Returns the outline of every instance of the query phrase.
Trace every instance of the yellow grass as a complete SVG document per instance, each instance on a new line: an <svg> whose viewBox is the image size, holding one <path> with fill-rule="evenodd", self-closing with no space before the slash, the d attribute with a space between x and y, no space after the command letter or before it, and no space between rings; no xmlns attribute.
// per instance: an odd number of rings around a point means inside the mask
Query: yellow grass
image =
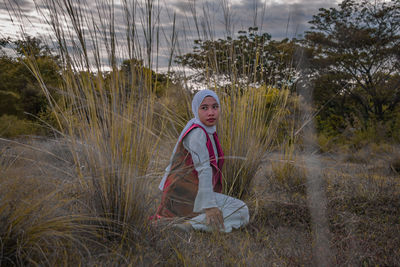
<svg viewBox="0 0 400 267"><path fill-rule="evenodd" d="M81 9L88 8L84 1L45 1L50 11L48 22L58 43L63 66L63 82L60 86L61 101L55 102L45 84L41 84L60 129L55 144L67 143L69 159L57 152L50 153L51 157L34 158L45 149L36 150L33 157L25 156L28 147L10 158L7 146L0 148L0 224L1 264L10 265L195 265L313 265L312 233L309 208L295 187L302 184L303 169L275 163L272 176L260 167L264 164L273 165L263 156L275 147L277 140L283 140L281 125L289 128L296 123L288 108L292 96L284 89L277 90L271 85L240 87L234 79L230 88L210 87L220 94L222 113L218 128L225 155L224 179L225 193L242 198L248 203L252 214L250 225L229 235L214 233L180 233L168 228L158 232L149 225L147 218L154 213L155 199L152 192L158 183L180 130L190 113L190 93L171 82L161 99L154 94L160 90L153 81L153 74L149 69L157 55L154 33L158 28L153 1L147 0L140 6L137 1L123 1L126 26L126 41L116 40L115 23L111 2L98 6L92 17L83 15ZM366 179L355 174L326 169L324 174L327 184L329 221L333 236L328 245L338 254L334 262L340 265L399 265L399 238L391 236L398 228L398 208L399 184L397 178L362 172ZM138 30L130 23L134 16L141 16L147 39L141 48L137 35ZM120 70L118 60L119 56L129 59L131 70L127 73ZM41 75L34 60L29 58L27 65L41 82ZM103 57L107 58L108 72L104 71ZM73 24L72 28L63 27L64 20ZM291 142L285 159L291 158ZM289 133L292 143L294 133ZM295 162L294 167L304 163Z"/></svg>
<svg viewBox="0 0 400 267"><path fill-rule="evenodd" d="M225 157L225 166L223 171L225 184L225 193L241 198L247 194L251 182L264 158L265 153L273 148L276 137L278 133L278 128L286 114L289 95L287 90L278 90L271 87L261 87L257 88L248 88L241 93L233 93L229 95L225 95L221 96L222 116L218 125L221 141L223 145Z"/></svg>

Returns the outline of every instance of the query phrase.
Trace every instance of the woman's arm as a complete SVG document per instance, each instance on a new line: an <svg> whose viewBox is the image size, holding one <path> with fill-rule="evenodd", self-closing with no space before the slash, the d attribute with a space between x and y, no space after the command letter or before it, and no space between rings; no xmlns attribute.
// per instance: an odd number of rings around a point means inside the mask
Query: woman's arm
<svg viewBox="0 0 400 267"><path fill-rule="evenodd" d="M217 207L215 192L213 191L212 178L212 167L210 166L210 162L208 150L206 144L207 139L205 134L203 130L199 128L196 128L191 131L188 134L183 140L183 145L191 154L195 170L198 172L199 185L198 186L198 192L195 200L193 212L205 212L205 209Z"/></svg>
<svg viewBox="0 0 400 267"><path fill-rule="evenodd" d="M211 165L210 164L209 153L206 145L207 139L206 135L203 130L199 128L195 128L184 138L183 143L184 146L191 154L195 170L198 172L198 177L199 181L198 190L194 205L193 212L204 212L206 215L206 223L216 229L224 228L224 219L221 211L217 206L216 199L216 195L213 190L212 179L213 174Z"/></svg>

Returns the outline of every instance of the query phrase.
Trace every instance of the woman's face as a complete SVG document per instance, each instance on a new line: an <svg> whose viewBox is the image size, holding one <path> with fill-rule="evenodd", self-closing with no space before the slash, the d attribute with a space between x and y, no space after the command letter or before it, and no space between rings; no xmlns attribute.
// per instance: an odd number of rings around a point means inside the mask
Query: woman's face
<svg viewBox="0 0 400 267"><path fill-rule="evenodd" d="M216 125L218 120L220 111L218 102L212 97L210 96L206 96L200 105L200 106L198 110L198 115L200 120L204 125L208 126L212 126Z"/></svg>

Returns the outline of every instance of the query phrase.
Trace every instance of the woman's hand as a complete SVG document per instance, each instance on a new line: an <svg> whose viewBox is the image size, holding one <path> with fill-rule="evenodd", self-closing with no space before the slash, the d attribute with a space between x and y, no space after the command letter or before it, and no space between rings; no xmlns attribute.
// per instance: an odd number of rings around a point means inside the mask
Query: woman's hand
<svg viewBox="0 0 400 267"><path fill-rule="evenodd" d="M215 207L211 208L205 209L206 219L206 224L210 226L217 230L221 229L225 229L224 226L224 221L221 210L219 208Z"/></svg>

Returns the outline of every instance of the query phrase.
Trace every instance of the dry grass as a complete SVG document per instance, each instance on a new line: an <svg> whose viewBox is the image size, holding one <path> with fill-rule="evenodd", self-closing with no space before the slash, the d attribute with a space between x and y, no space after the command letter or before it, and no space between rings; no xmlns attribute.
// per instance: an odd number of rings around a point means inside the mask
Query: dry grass
<svg viewBox="0 0 400 267"><path fill-rule="evenodd" d="M393 173L389 174L385 170L387 162L381 161L379 157L373 157L366 163L352 163L339 159L346 155L332 154L321 158L323 165L323 174L328 203L327 212L331 236L330 247L334 257L333 263L340 265L398 265L400 259L398 252L400 239L396 233L400 230L399 211L400 184L399 176ZM273 179L278 175L283 175L282 168L277 169L273 167L280 158L271 156L269 160L272 167L266 166L267 179L264 183L264 189L260 192L262 182L257 183L258 203L257 218L265 217L266 227L278 228L287 227L297 230L292 239L299 233L311 238L310 214L305 197L296 185L291 185L296 178L290 171L287 176L286 184L282 186L282 180ZM299 264L309 264L303 258ZM301 161L297 160L295 166L301 166ZM298 245L307 247L311 244L304 243ZM293 173L301 176L303 171ZM280 166L286 166L280 162ZM289 166L289 170L294 168ZM291 190L286 190L292 186Z"/></svg>
<svg viewBox="0 0 400 267"><path fill-rule="evenodd" d="M287 104L290 93L286 90L279 90L272 88L258 87L260 88L248 88L242 92L237 93L233 92L229 95L222 95L221 100L222 112L221 119L218 125L219 131L219 136L223 145L225 160L223 172L224 176L224 189L226 194L241 198L249 194L249 187L252 181L261 165L265 152L271 150L275 145L274 141L278 134L279 125L285 117L287 111Z"/></svg>
<svg viewBox="0 0 400 267"><path fill-rule="evenodd" d="M247 199L252 216L250 225L231 234L194 232L185 233L169 228L156 231L150 228L125 242L113 238L101 239L101 224L87 216L87 207L77 193L78 179L66 175L53 178L63 170L67 173L73 173L73 165L63 162L51 155L28 147L2 142L1 184L2 196L0 206L2 210L1 219L3 251L1 262L7 265L12 261L17 264L68 265L80 263L86 265L129 264L152 265L212 265L219 266L244 265L251 266L268 265L293 266L313 264L312 249L311 219L304 191L290 180L302 174L300 157L294 157L291 162L285 164L280 153L269 154L251 188L251 197ZM321 156L326 193L328 200L328 218L331 235L330 246L334 257L333 262L338 265L374 265L395 266L400 263L399 253L400 239L395 233L400 231L399 211L400 183L398 175L382 173L381 162L374 157L367 164L353 163L343 160L334 160L344 156L337 154ZM30 141L28 145L67 157L69 151L62 140L52 141ZM152 215L151 204L144 216ZM56 171L48 165L58 167Z"/></svg>
<svg viewBox="0 0 400 267"><path fill-rule="evenodd" d="M270 154L265 155L273 147L284 118L289 119L287 105L290 95L285 89L278 92L271 86L256 88L237 88L238 81L233 80L231 93L220 92L223 114L219 126L220 136L226 156L226 165L224 169L226 193L237 196L245 196L251 212L250 225L231 234L191 232L187 234L168 228L155 230L149 224L147 218L154 213L160 195L154 192L179 131L188 117L190 93L178 86L159 99L154 95L159 89L153 82L152 72L148 69L156 57L154 33L160 31L154 1L146 0L144 5L123 1L126 26L126 41L115 37L115 17L111 5L98 5L91 15L84 16L81 9L88 8L85 1L48 1L44 3L50 8L48 21L58 42L60 55L64 65L61 101L54 101L43 83L42 87L61 130L58 140L32 143L3 141L0 148L0 206L1 216L0 263L6 265L182 265L245 265L256 266L265 265L294 266L315 264L310 209L308 205L304 166L306 161L292 152L277 153L279 162ZM398 173L383 171L397 168L394 153L387 152L383 161L386 167L376 165L382 163L379 152L372 158L362 151L355 155L326 154L321 169L328 201L327 212L331 236L328 244L332 251L333 263L341 265L376 265L393 266L400 265L399 253L400 241L398 235L400 222L399 205L400 190ZM118 57L127 58L131 61L131 72L127 75L119 70ZM40 82L41 77L35 62L27 60L29 67ZM143 29L137 29L130 22L134 16L140 16ZM138 30L146 33L145 45L141 46L137 37ZM204 35L213 36L212 32L203 29ZM106 65L101 61L103 52L107 59ZM71 23L72 28L64 27L63 22ZM112 70L107 73L103 71L105 65ZM341 157L348 160L333 160ZM349 163L350 156L356 158Z"/></svg>
<svg viewBox="0 0 400 267"><path fill-rule="evenodd" d="M33 151L26 144L22 147L6 142L1 142L0 151L0 220L1 234L0 263L6 265L57 265L67 263L77 263L82 259L92 257L87 245L98 240L95 233L88 223L96 220L87 216L77 198L71 195L71 177L67 181L60 171L67 172L71 171L66 165L60 166L56 160L49 161L40 156L40 151L43 147ZM46 146L52 146L48 142ZM54 166L51 162L57 162Z"/></svg>

